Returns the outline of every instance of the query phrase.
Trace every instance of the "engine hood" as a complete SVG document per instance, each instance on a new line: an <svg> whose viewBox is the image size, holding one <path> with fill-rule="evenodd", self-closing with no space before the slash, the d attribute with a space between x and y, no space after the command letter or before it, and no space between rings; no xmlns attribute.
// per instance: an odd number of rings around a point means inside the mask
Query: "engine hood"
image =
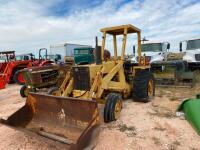
<svg viewBox="0 0 200 150"><path fill-rule="evenodd" d="M183 60L187 61L188 62L199 62L200 60L199 56L197 56L200 54L200 49L196 49L194 50L186 50L186 52L183 58ZM195 54L199 54L197 55Z"/></svg>
<svg viewBox="0 0 200 150"><path fill-rule="evenodd" d="M164 59L164 55L163 52L143 52L141 53L143 57L144 55L148 57L149 62L151 63L155 61L162 61ZM137 62L137 57L136 55L133 59L132 57L132 61L134 62Z"/></svg>
<svg viewBox="0 0 200 150"><path fill-rule="evenodd" d="M200 49L196 49L194 50L186 50L186 53L195 54L199 54L200 53Z"/></svg>

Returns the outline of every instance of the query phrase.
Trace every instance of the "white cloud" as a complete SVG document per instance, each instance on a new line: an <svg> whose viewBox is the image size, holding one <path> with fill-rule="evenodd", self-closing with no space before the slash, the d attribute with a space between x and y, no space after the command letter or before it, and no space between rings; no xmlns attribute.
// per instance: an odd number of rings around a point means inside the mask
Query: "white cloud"
<svg viewBox="0 0 200 150"><path fill-rule="evenodd" d="M142 29L142 35L153 41L168 41L172 43L172 49L178 49L178 45L179 41L197 37L200 33L199 29L200 23L200 3L191 4L191 0L186 0L182 1L178 0L153 0L155 1L147 0L142 3L137 0L127 3L121 3L121 0L107 0L102 4L95 7L81 10L61 17L52 16L48 16L49 8L59 1L49 0L41 1L28 0L30 1L22 0L16 0L14 1L0 2L0 50L12 49L17 50L18 53L22 53L30 51L35 51L41 47L45 47L49 48L49 44L67 42L94 45L94 38L97 34L101 38L100 28L107 26L117 25L130 23L135 25ZM132 44L130 41L127 48L130 53Z"/></svg>

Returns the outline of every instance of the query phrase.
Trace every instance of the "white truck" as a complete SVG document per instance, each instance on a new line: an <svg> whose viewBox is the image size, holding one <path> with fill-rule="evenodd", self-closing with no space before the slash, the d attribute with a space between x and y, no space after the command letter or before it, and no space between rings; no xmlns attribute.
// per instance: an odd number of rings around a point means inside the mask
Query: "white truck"
<svg viewBox="0 0 200 150"><path fill-rule="evenodd" d="M65 57L74 57L74 50L75 48L86 47L93 47L89 45L71 44L73 43L62 43L64 44L59 44L51 45L50 48L50 55L61 55L61 61L63 62L65 61Z"/></svg>
<svg viewBox="0 0 200 150"><path fill-rule="evenodd" d="M180 52L183 52L183 46L184 48L184 53L183 60L187 61L189 66L189 67L194 68L200 68L200 39L190 39L192 40L181 41L180 44Z"/></svg>
<svg viewBox="0 0 200 150"><path fill-rule="evenodd" d="M166 42L158 42L154 43L150 42L152 43L145 43L141 44L142 56L146 56L150 64L151 63L157 61L163 61L167 56L169 52L170 47L170 43ZM137 57L135 53L135 45L133 48L133 52L135 57L132 58L133 62L137 62Z"/></svg>

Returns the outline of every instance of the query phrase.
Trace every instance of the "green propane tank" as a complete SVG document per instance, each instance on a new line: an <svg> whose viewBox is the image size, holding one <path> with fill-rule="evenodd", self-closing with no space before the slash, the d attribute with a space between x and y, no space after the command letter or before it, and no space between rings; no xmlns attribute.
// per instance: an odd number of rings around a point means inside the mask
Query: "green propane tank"
<svg viewBox="0 0 200 150"><path fill-rule="evenodd" d="M177 110L177 112L183 112L185 116L185 117L190 123L197 132L199 136L200 134L200 95L199 93L196 97L196 99L187 99L181 103Z"/></svg>

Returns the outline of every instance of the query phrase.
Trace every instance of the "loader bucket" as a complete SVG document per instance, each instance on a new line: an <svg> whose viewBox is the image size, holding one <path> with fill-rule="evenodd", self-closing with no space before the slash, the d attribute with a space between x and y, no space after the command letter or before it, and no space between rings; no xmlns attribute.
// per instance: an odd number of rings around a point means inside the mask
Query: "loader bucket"
<svg viewBox="0 0 200 150"><path fill-rule="evenodd" d="M81 149L88 148L90 149L95 146L99 132L99 114L97 102L92 100L85 100L76 98L68 97L59 97L47 95L40 94L30 93L27 98L26 103L23 107L13 114L6 120L1 120L1 122L17 129L26 131L27 130L35 132L43 136L66 144L66 149Z"/></svg>

